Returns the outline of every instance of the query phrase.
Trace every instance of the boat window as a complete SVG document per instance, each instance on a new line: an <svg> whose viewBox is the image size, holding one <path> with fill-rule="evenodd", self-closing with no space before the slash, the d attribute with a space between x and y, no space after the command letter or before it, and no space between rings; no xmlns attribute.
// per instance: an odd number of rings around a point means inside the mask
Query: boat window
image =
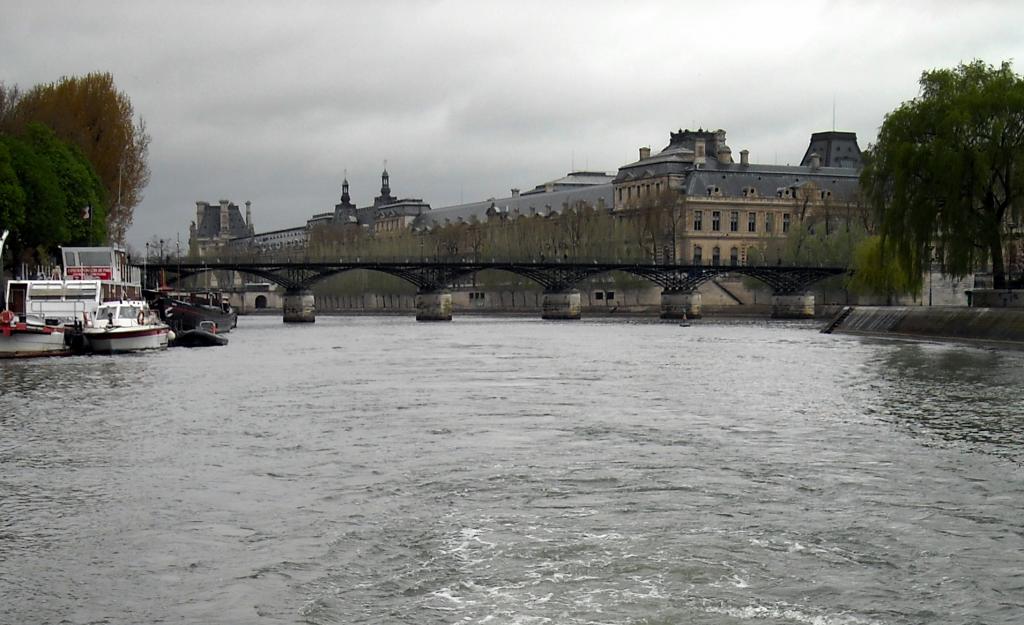
<svg viewBox="0 0 1024 625"><path fill-rule="evenodd" d="M32 299L37 300L60 300L64 293L62 285L58 284L33 284L29 285L29 294Z"/></svg>
<svg viewBox="0 0 1024 625"><path fill-rule="evenodd" d="M113 266L111 250L80 250L78 254L82 266Z"/></svg>

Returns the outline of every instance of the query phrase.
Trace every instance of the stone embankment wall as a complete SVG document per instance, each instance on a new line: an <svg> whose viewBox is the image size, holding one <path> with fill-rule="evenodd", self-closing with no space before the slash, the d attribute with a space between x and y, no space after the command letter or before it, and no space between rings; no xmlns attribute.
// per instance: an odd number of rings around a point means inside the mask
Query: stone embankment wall
<svg viewBox="0 0 1024 625"><path fill-rule="evenodd" d="M899 337L948 339L1016 343L1024 347L1024 309L1010 308L925 307L921 306L867 307L857 306L840 312L839 317L827 326L824 331L853 334Z"/></svg>

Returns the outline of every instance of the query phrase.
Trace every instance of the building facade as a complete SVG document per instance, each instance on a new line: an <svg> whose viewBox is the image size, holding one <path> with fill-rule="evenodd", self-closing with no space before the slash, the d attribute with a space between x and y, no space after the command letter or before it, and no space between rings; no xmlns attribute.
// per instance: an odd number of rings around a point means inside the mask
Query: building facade
<svg viewBox="0 0 1024 625"><path fill-rule="evenodd" d="M741 151L739 163L734 161L723 130L706 130L670 132L669 145L654 155L648 147L639 148L639 159L620 168L613 181L614 209L649 223L649 228L663 232L656 254L657 259L688 264L733 265L781 262L780 246L794 228L810 219L833 219L849 212L850 207L858 203L860 151L854 133L815 133L801 166L785 166L750 163L748 150ZM836 149L834 162L843 166L825 166L815 148Z"/></svg>
<svg viewBox="0 0 1024 625"><path fill-rule="evenodd" d="M343 179L340 200L329 212L314 214L303 226L255 234L248 201L244 220L237 206L223 199L217 206L197 201L197 219L192 229L192 244L201 257L227 244L234 250L270 251L306 248L313 230L322 226L357 228L362 232L382 237L409 231L426 231L449 225L542 216L554 218L582 204L641 222L651 233L653 259L664 262L731 265L781 262L781 246L794 228L810 219L832 219L857 207L861 153L854 132L814 132L801 164L794 166L751 163L747 149L740 152L739 162L734 160L723 129L670 132L669 144L656 154L648 147L640 147L637 161L621 166L615 174L581 170L538 185L524 193L512 188L509 196L433 209L420 198L399 198L392 194L388 169L382 171L380 192L370 205L359 207L352 201L347 176Z"/></svg>
<svg viewBox="0 0 1024 625"><path fill-rule="evenodd" d="M196 201L196 220L191 223L189 244L192 253L201 257L215 255L217 250L240 238L251 237L254 232L251 216L251 203L246 200L244 219L238 206L227 200L220 200L217 204L201 201Z"/></svg>

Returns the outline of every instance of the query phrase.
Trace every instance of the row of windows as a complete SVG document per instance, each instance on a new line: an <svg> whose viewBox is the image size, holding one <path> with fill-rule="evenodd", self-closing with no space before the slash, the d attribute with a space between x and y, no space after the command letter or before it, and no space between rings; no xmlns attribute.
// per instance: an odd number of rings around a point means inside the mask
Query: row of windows
<svg viewBox="0 0 1024 625"><path fill-rule="evenodd" d="M644 196L650 196L652 192L656 195L661 194L661 182L657 182L652 185L651 183L631 185L618 188L618 202L621 204L624 200L628 201L633 199L634 197L638 199Z"/></svg>
<svg viewBox="0 0 1024 625"><path fill-rule="evenodd" d="M695 245L693 249L692 260L692 264L696 265L700 265L704 264L703 249L701 245ZM717 266L721 265L721 251L720 247L716 246L712 249L711 266ZM738 266L740 263L739 249L733 246L730 250L730 266Z"/></svg>
<svg viewBox="0 0 1024 625"><path fill-rule="evenodd" d="M740 229L740 211L730 211L729 216L729 231L737 233ZM757 232L757 212L747 212L746 231L752 233ZM765 213L763 221L765 233L775 233L774 213ZM711 231L717 232L721 230L721 211L711 211ZM693 216L693 231L703 231L703 211L695 210ZM788 233L790 229L790 213L782 213L782 233Z"/></svg>

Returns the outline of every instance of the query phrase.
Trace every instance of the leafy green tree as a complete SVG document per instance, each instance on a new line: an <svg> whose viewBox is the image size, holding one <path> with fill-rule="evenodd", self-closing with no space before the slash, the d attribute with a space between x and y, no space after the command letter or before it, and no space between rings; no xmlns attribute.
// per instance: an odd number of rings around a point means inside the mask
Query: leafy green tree
<svg viewBox="0 0 1024 625"><path fill-rule="evenodd" d="M848 288L855 292L868 294L885 295L888 304L892 304L894 296L905 293L919 294L920 290L920 279L906 267L887 239L875 235L863 239L856 247L853 258L853 266L854 272L848 283Z"/></svg>
<svg viewBox="0 0 1024 625"><path fill-rule="evenodd" d="M65 244L88 244L102 240L105 234L103 192L102 186L90 164L78 150L58 139L50 129L41 124L29 124L21 136L0 135L0 217L3 227L12 230L10 244L13 256L20 260L29 260L32 255L38 253L38 260L51 256L57 246ZM93 219L88 218L91 211L95 211Z"/></svg>
<svg viewBox="0 0 1024 625"><path fill-rule="evenodd" d="M123 243L126 231L132 222L133 210L142 199L142 192L150 177L147 160L150 137L141 118L136 121L132 105L127 95L117 89L111 74L95 72L81 77L64 77L53 83L36 86L26 92L20 92L16 87L6 88L0 85L0 133L22 134L33 121L49 126L59 138L77 147L92 165L102 184L104 195L110 202L107 218L110 239Z"/></svg>
<svg viewBox="0 0 1024 625"><path fill-rule="evenodd" d="M1005 288L1007 280L1004 258L1005 235L1011 222L1021 220L1024 189L1024 82L1006 61L997 67L977 61L954 68L925 71L920 80L920 96L904 103L885 117L877 142L869 152L861 180L867 199L877 212L880 233L907 276L908 285L919 288L923 271L934 256L946 273L961 277L991 262L995 288Z"/></svg>
<svg viewBox="0 0 1024 625"><path fill-rule="evenodd" d="M61 222L68 228L59 242L83 245L98 243L104 239L105 227L105 210L102 185L98 177L80 150L59 140L49 127L34 122L28 126L26 137L36 153L45 159L56 177L64 198L64 213Z"/></svg>
<svg viewBox="0 0 1024 625"><path fill-rule="evenodd" d="M24 223L25 215L26 195L22 188L15 169L11 153L2 137L0 137L0 229L17 229Z"/></svg>
<svg viewBox="0 0 1024 625"><path fill-rule="evenodd" d="M25 217L23 223L11 233L15 235L15 240L25 248L37 247L48 248L65 242L69 235L66 218L66 200L56 173L45 155L39 153L29 142L14 138L5 138L4 142L11 155L12 164L25 197Z"/></svg>

